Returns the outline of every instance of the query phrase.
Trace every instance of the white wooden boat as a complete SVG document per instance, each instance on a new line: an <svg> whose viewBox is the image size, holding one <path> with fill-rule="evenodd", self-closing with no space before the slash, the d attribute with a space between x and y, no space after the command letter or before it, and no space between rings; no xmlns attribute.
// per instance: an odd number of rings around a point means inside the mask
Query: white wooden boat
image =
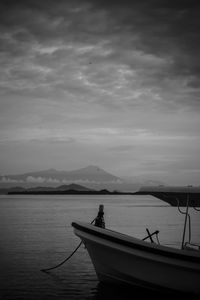
<svg viewBox="0 0 200 300"><path fill-rule="evenodd" d="M168 203L175 205L178 201L178 206L186 206L185 218L181 250L142 240L107 229L85 223L77 222L72 223L76 235L81 238L91 258L99 280L102 282L124 283L151 289L164 290L196 294L200 296L200 251L198 245L185 244L185 232L187 224L189 207L195 203L196 207L200 207L196 195L200 196L200 189L193 190L188 188L174 189L158 187L149 189L143 188L136 194L151 194L163 200L166 197Z"/></svg>

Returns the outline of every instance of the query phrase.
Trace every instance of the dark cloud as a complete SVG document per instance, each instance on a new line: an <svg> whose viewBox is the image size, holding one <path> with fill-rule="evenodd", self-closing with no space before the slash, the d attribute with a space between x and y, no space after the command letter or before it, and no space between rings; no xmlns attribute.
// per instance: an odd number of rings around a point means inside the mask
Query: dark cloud
<svg viewBox="0 0 200 300"><path fill-rule="evenodd" d="M5 73L6 83L3 88L18 87L18 90L38 88L37 92L43 88L40 83L51 91L58 89L65 89L72 92L93 94L108 88L109 84L112 89L114 85L120 85L120 80L116 78L117 74L114 65L118 68L125 64L128 71L137 72L137 88L150 90L168 103L174 103L193 106L198 106L200 63L199 65L200 39L199 33L200 23L200 4L198 0L151 0L147 1L137 0L105 1L101 0L69 1L56 1L52 0L42 1L34 0L15 1L7 0L0 3L0 37L1 66L5 67ZM136 87L133 83L135 79L134 75L129 72L129 78L124 75L123 79L126 84L125 88L134 91ZM82 49L85 47L98 45L105 42L99 49L92 50ZM82 84L73 77L79 68L81 73L80 77ZM70 70L71 78L66 76L66 70ZM178 86L184 92L177 95ZM33 81L30 85L24 83L29 79ZM174 96L168 94L170 89L173 91ZM42 67L40 68L32 67L35 65ZM117 93L119 97L125 95Z"/></svg>
<svg viewBox="0 0 200 300"><path fill-rule="evenodd" d="M0 159L2 172L18 172L52 167L52 161L61 169L78 167L93 163L125 175L138 174L154 174L159 176L166 173L166 178L174 184L179 176L182 183L199 183L199 152L200 66L199 62L200 42L199 32L200 24L200 0L186 0L69 0L0 0L0 135L1 151Z"/></svg>
<svg viewBox="0 0 200 300"><path fill-rule="evenodd" d="M159 55L171 56L174 61L173 72L181 74L199 73L198 55L200 46L200 34L199 36L200 20L199 16L200 10L200 5L199 1L159 1L153 1L95 1L102 7L107 7L111 15L115 16L120 28L124 28L130 32L135 33L139 36L136 46L146 52Z"/></svg>

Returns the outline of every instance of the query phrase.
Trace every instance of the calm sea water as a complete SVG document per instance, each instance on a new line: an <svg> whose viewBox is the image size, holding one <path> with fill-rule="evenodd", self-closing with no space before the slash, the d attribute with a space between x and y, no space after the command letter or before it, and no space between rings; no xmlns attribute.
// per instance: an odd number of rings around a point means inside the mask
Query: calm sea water
<svg viewBox="0 0 200 300"><path fill-rule="evenodd" d="M106 227L127 234L142 238L146 236L146 227L151 231L160 230L159 239L162 244L180 247L183 229L184 216L180 214L176 208L170 207L164 203L150 196L23 196L0 196L0 299L39 299L112 299L130 299L131 292L135 295L145 295L146 291L135 289L128 290L124 287L112 287L99 284L92 264L86 250L82 245L78 251L68 262L57 269L47 274L40 271L40 269L51 267L62 261L73 251L80 241L74 234L71 225L71 221L80 221L91 222L97 214L99 204L105 204L105 217ZM200 243L200 213L191 209L192 229L192 242Z"/></svg>

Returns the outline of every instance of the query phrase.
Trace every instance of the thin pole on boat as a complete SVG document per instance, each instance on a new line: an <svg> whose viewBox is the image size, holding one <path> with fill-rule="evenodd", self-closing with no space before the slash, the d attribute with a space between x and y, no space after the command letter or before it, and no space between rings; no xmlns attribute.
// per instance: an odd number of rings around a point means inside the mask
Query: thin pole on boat
<svg viewBox="0 0 200 300"><path fill-rule="evenodd" d="M103 228L105 228L104 213L104 205L99 205L99 209L97 217L95 219L95 226Z"/></svg>
<svg viewBox="0 0 200 300"><path fill-rule="evenodd" d="M189 204L189 192L187 195L187 200L186 209L185 216L184 227L182 241L181 249L185 248L184 247L185 236L186 230L187 220L188 216Z"/></svg>

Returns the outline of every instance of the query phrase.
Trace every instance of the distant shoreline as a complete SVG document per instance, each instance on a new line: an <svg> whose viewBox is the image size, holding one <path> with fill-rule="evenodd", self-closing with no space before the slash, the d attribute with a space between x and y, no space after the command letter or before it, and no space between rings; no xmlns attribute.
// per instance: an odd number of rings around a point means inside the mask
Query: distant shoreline
<svg viewBox="0 0 200 300"><path fill-rule="evenodd" d="M135 193L133 192L122 192L114 191L112 192L107 190L93 191L80 191L72 190L69 190L65 191L12 191L7 193L7 195L132 195Z"/></svg>

